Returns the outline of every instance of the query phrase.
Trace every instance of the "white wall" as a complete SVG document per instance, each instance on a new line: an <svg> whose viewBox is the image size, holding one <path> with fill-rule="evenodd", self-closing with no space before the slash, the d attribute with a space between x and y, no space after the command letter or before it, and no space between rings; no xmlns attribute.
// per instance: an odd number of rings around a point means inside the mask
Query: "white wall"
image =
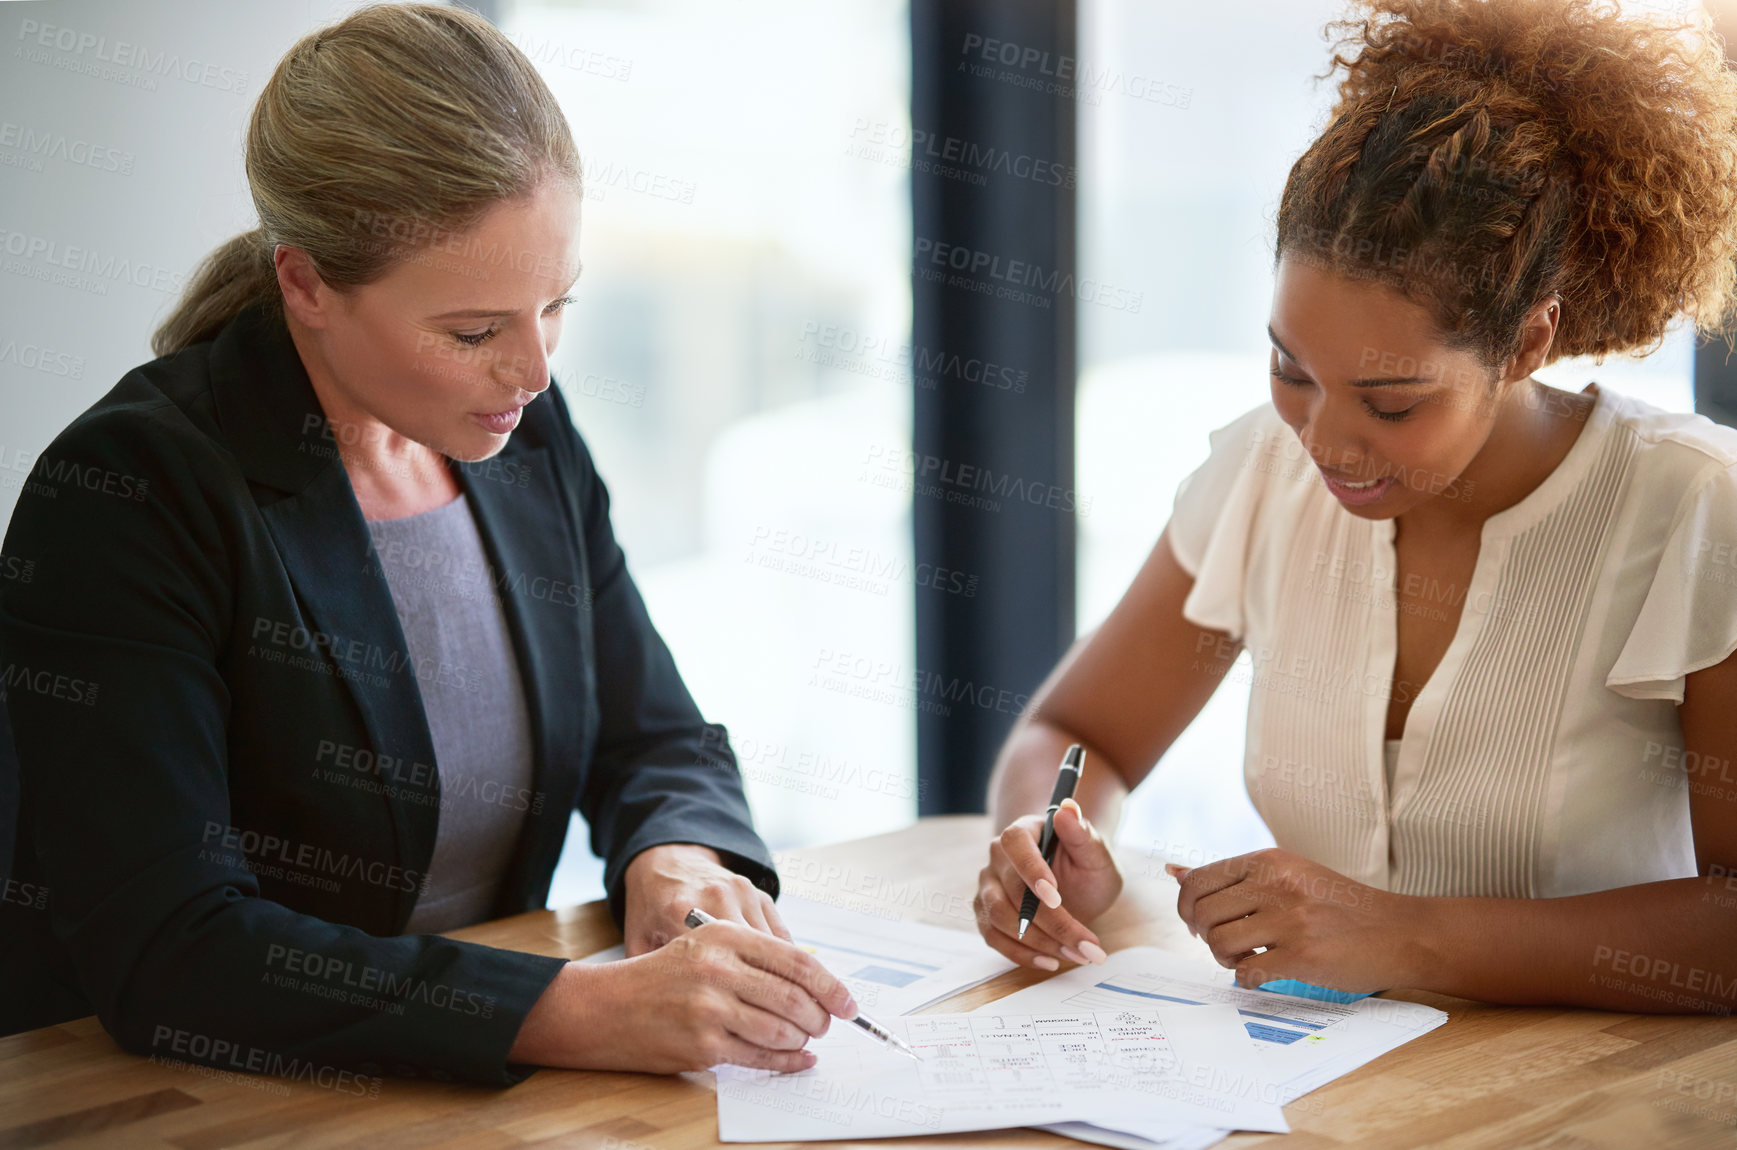
<svg viewBox="0 0 1737 1150"><path fill-rule="evenodd" d="M213 246L256 223L240 160L246 119L271 69L296 38L359 7L355 0L16 0L0 4L0 523L8 519L31 463L64 425L108 390L128 369L150 359L148 334L168 312L184 279Z"/></svg>

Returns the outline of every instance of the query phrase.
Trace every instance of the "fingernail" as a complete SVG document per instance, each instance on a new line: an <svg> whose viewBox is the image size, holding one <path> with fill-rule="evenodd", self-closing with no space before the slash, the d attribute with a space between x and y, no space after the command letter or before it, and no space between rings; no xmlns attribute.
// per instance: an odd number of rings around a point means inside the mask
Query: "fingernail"
<svg viewBox="0 0 1737 1150"><path fill-rule="evenodd" d="M1061 906L1061 898L1057 889L1052 883L1044 879L1040 879L1032 888L1044 904L1053 909Z"/></svg>
<svg viewBox="0 0 1737 1150"><path fill-rule="evenodd" d="M844 1012L841 1016L848 1021L856 1016L859 1011L859 1009L854 997L847 997L844 1006Z"/></svg>
<svg viewBox="0 0 1737 1150"><path fill-rule="evenodd" d="M1177 864L1171 863L1167 863L1163 865L1167 873L1173 877L1177 876L1178 873L1184 869Z"/></svg>
<svg viewBox="0 0 1737 1150"><path fill-rule="evenodd" d="M1038 955L1033 960L1034 965L1042 969L1049 971L1055 971L1059 969L1059 963L1054 957L1047 955Z"/></svg>
<svg viewBox="0 0 1737 1150"><path fill-rule="evenodd" d="M1092 964L1102 964L1107 961L1107 953L1098 945L1089 941L1083 941L1077 947L1078 951L1086 957Z"/></svg>
<svg viewBox="0 0 1737 1150"><path fill-rule="evenodd" d="M1064 945L1061 949L1062 955L1071 962L1084 966L1087 962L1086 958L1072 947Z"/></svg>

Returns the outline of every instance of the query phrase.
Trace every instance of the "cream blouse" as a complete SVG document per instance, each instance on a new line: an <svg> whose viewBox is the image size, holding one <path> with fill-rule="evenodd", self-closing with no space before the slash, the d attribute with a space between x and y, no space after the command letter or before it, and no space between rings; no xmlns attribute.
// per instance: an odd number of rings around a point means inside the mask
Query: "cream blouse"
<svg viewBox="0 0 1737 1150"><path fill-rule="evenodd" d="M1249 794L1279 845L1376 887L1409 894L1530 897L1561 896L1696 874L1687 804L1690 787L1737 782L1731 763L1686 759L1676 712L1687 673L1717 664L1737 649L1737 432L1696 415L1667 412L1592 384L1593 406L1571 450L1552 473L1517 505L1487 519L1456 632L1439 665L1411 706L1388 778L1384 727L1396 648L1394 521L1354 517L1327 490L1306 451L1269 402L1210 434L1211 454L1179 487L1168 532L1177 560L1195 579L1183 615L1242 641L1251 658L1231 672L1252 677L1244 771ZM1449 600L1455 589L1425 587L1404 609L1428 611L1431 594Z"/></svg>

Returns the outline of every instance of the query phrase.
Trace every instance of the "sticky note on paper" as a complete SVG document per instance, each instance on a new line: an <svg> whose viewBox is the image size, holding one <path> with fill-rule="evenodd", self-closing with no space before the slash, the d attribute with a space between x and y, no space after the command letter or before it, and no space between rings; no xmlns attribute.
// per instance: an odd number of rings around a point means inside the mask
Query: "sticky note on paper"
<svg viewBox="0 0 1737 1150"><path fill-rule="evenodd" d="M1322 987L1296 980L1287 979L1270 981L1260 984L1260 989L1305 998L1338 1003L1351 1003L1370 996L1373 992L1348 992Z"/></svg>

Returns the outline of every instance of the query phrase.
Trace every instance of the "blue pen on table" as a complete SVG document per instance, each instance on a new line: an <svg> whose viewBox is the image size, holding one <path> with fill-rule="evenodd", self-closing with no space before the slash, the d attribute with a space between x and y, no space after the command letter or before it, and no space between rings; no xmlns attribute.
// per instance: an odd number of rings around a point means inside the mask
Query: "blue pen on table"
<svg viewBox="0 0 1737 1150"><path fill-rule="evenodd" d="M1058 841L1054 829L1054 820L1061 803L1073 796L1083 770L1084 751L1081 745L1075 744L1069 747L1058 769L1058 775L1051 796L1040 841L1040 852L1046 865L1052 865ZM1039 908L1039 898L1028 885L1019 912L1018 937L1021 941Z"/></svg>
<svg viewBox="0 0 1737 1150"><path fill-rule="evenodd" d="M881 1043L908 1055L916 1060L921 1061L921 1057L917 1052L884 1026L870 1019L859 1010L858 1014L852 1019L845 1020ZM685 923L690 929L717 921L714 917L699 908L692 908L685 917Z"/></svg>

